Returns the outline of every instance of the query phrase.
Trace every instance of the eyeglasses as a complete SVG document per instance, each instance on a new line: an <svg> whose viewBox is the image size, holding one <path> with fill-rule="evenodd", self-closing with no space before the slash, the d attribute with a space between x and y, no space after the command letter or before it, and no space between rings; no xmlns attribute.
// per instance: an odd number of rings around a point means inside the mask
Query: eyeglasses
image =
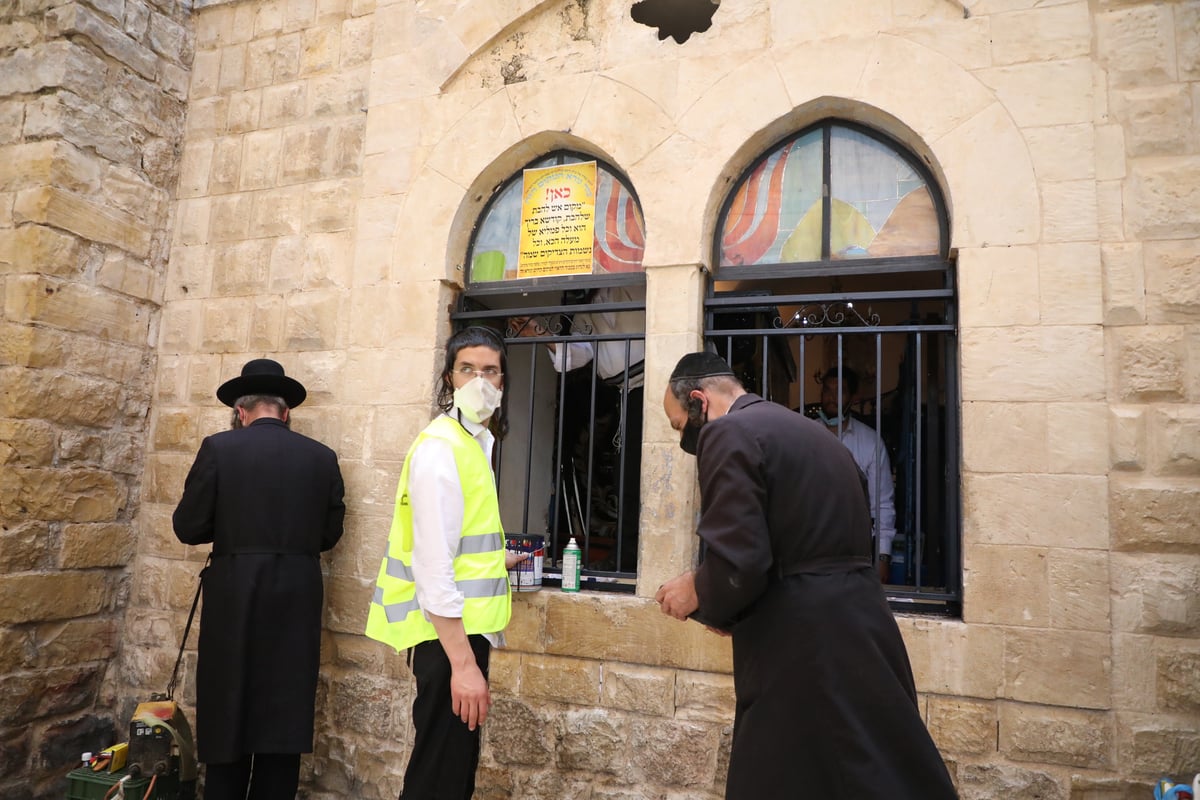
<svg viewBox="0 0 1200 800"><path fill-rule="evenodd" d="M463 365L454 369L453 372L464 377L476 376L481 377L491 382L495 382L501 378L503 374L497 367L486 367L482 369L476 369L469 365Z"/></svg>

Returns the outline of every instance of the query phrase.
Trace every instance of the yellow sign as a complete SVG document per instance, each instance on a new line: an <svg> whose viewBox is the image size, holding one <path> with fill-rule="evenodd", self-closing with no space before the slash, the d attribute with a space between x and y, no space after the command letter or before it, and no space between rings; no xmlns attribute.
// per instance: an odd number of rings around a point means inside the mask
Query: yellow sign
<svg viewBox="0 0 1200 800"><path fill-rule="evenodd" d="M521 231L518 259L517 278L592 273L595 214L596 167L595 161L525 170L523 176Z"/></svg>

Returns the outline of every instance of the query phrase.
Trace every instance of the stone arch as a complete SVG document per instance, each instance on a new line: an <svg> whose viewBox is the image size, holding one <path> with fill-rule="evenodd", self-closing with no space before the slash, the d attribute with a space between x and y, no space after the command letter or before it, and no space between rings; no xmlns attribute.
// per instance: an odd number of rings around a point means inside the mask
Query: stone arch
<svg viewBox="0 0 1200 800"><path fill-rule="evenodd" d="M877 34L862 38L812 43L803 48L776 47L720 76L677 110L665 108L633 85L602 72L514 84L491 93L443 133L414 179L398 220L399 229L429 231L432 235L405 242L405 259L422 275L442 275L456 283L469 232L464 223L482 206L477 197L494 170L512 167L525 155L564 146L597 153L625 171L641 198L647 233L646 265L708 262L713 231L723 195L753 157L783 135L823 116L841 116L880 128L927 161L949 204L951 248L1030 244L1040 239L1041 202L1031 159L1020 130L992 91L957 63L933 49L898 36ZM678 193L675 183L685 170L691 184L711 187L709 192ZM492 151L461 147L464 141L478 141L478 129L488 130ZM629 137L629 119L649 135ZM977 145L987 140L986 153Z"/></svg>
<svg viewBox="0 0 1200 800"><path fill-rule="evenodd" d="M756 156L780 138L823 117L835 116L868 124L887 133L925 161L942 187L950 213L951 248L1036 243L1040 234L1040 197L1032 163L1023 135L992 91L952 60L930 48L896 36L882 34L868 39L815 43L804 48L773 52L772 59L792 106L755 130L745 130L743 140L726 155L705 207L703 241L709 244L721 202L729 187ZM688 114L707 115L708 110L741 103L739 85L726 80L716 85ZM1005 163L1002 171L989 166L998 159ZM986 154L976 146L979 141L989 142ZM839 64L838 70L828 70L831 63Z"/></svg>
<svg viewBox="0 0 1200 800"><path fill-rule="evenodd" d="M400 96L429 95L437 94L451 84L462 69L499 37L518 23L563 0L457 0L451 13L444 13L439 4L433 4L425 14L408 7L416 4L397 4L394 9L384 5L377 14L380 31L375 40L373 55L377 63L384 67L373 77L372 98L386 98L399 92ZM395 83L382 80L385 75L404 75L404 79Z"/></svg>
<svg viewBox="0 0 1200 800"><path fill-rule="evenodd" d="M449 227L446 251L447 268L451 274L451 280L461 286L464 278L463 266L474 227L485 205L498 186L531 161L556 150L570 150L594 156L620 168L615 159L586 139L557 131L541 131L510 146L485 167L468 187Z"/></svg>
<svg viewBox="0 0 1200 800"><path fill-rule="evenodd" d="M565 90L570 78L517 84L491 94L444 132L412 182L395 230L393 253L402 246L410 269L424 275L437 274L454 283L462 282L461 268L474 221L496 185L532 159L558 148L593 154L625 172L637 190L637 179L628 165L642 161L674 129L670 121L654 101L624 83L598 75L591 77L583 96ZM462 141L472 141L480 128L490 131L494 150L463 148ZM631 141L619 127L628 121L632 109L636 109L639 129L650 134ZM434 234L416 241L398 234L404 230L423 230Z"/></svg>
<svg viewBox="0 0 1200 800"><path fill-rule="evenodd" d="M709 196L705 211L705 241L711 246L721 208L731 188L751 163L781 140L796 132L825 119L832 118L860 123L885 133L922 161L931 171L943 195L947 195L945 176L937 159L922 138L902 121L875 107L838 97L821 97L799 106L757 131L733 154ZM950 226L953 231L953 215L949 197L946 197Z"/></svg>
<svg viewBox="0 0 1200 800"><path fill-rule="evenodd" d="M561 0L510 0L504 3L498 3L494 0L459 0L455 12L445 20L446 33L461 42L463 56L457 64L447 63L448 71L443 77L441 83L443 88L452 82L460 70L507 30L521 20L537 13L544 7L555 4ZM498 15L506 13L504 17Z"/></svg>

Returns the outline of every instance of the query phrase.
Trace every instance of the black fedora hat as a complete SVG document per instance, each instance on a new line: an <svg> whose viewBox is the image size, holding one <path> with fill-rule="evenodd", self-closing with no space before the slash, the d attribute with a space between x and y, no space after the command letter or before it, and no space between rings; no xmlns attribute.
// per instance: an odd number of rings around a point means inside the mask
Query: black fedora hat
<svg viewBox="0 0 1200 800"><path fill-rule="evenodd" d="M249 361L242 368L241 375L222 384L217 390L216 395L221 402L230 407L234 406L238 398L249 395L268 395L281 397L291 409L299 406L306 398L306 390L302 384L290 377L286 376L282 365L271 359L262 358Z"/></svg>

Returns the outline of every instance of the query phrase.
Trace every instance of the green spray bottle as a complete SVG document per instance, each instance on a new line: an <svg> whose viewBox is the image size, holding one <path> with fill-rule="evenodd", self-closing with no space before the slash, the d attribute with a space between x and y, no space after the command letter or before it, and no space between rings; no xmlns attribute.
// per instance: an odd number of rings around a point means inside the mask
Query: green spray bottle
<svg viewBox="0 0 1200 800"><path fill-rule="evenodd" d="M563 592L578 592L580 589L582 553L574 537L572 536L564 549L562 561L562 572L561 587Z"/></svg>

